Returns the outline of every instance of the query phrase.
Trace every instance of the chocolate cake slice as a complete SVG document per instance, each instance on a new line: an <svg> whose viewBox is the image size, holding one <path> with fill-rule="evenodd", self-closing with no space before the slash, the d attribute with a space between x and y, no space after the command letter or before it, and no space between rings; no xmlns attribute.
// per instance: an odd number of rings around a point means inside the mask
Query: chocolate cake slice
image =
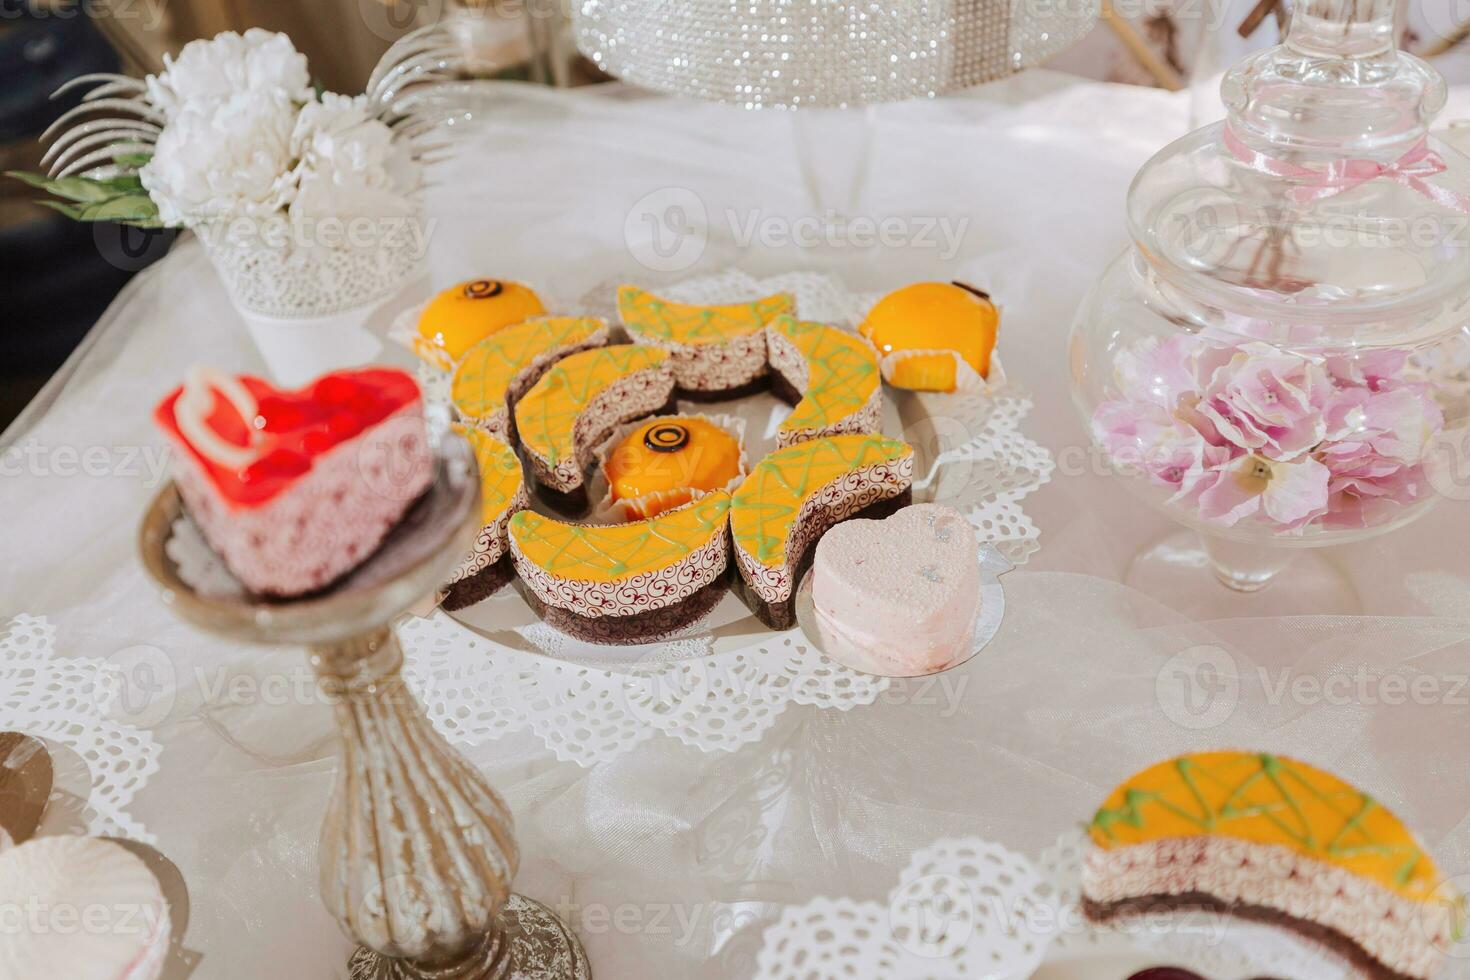
<svg viewBox="0 0 1470 980"><path fill-rule="evenodd" d="M838 435L799 443L765 456L732 496L730 523L741 596L760 620L775 629L788 629L795 624L794 595L801 576L811 562L813 549L823 533L840 521L856 517L884 518L910 502L914 452L907 443L877 435Z"/></svg>
<svg viewBox="0 0 1470 980"><path fill-rule="evenodd" d="M670 352L674 376L681 397L696 401L728 400L761 391L767 386L767 362L766 325L777 315L794 312L795 304L790 294L776 294L748 302L707 306L674 302L626 284L618 290L618 308L623 327L634 341Z"/></svg>
<svg viewBox="0 0 1470 980"><path fill-rule="evenodd" d="M441 606L448 611L464 608L483 600L498 591L514 577L514 568L509 552L508 525L512 516L529 505L520 462L512 449L503 442L479 429L467 429L464 433L474 452L478 466L481 489L482 526L470 553L466 556L445 586Z"/></svg>
<svg viewBox="0 0 1470 980"><path fill-rule="evenodd" d="M879 432L881 426L883 398L878 354L869 342L853 333L819 323L800 321L790 315L776 317L766 329L774 393L795 407L778 427L777 442L780 447L830 435Z"/></svg>
<svg viewBox="0 0 1470 980"><path fill-rule="evenodd" d="M594 348L567 356L553 365L517 403L514 412L520 445L543 500L558 511L575 517L586 512L589 506L585 482L587 471L593 465L595 450L619 425L649 415L673 410L674 383L669 354L656 348L624 344Z"/></svg>
<svg viewBox="0 0 1470 980"><path fill-rule="evenodd" d="M1464 900L1445 884L1438 869L1404 825L1375 800L1336 777L1298 761L1263 753L1220 751L1180 756L1142 771L1117 788L1097 811L1090 828L1092 845L1084 861L1082 888L1084 912L1100 922L1166 909L1203 908L1290 928L1353 961L1365 975L1386 980L1428 980L1436 974L1454 935Z"/></svg>
<svg viewBox="0 0 1470 980"><path fill-rule="evenodd" d="M545 621L575 636L598 643L621 644L650 642L691 624L712 609L724 592L729 556L726 528L731 496L717 490L687 504L645 520L609 525L570 524L526 510L514 515L509 526L511 554L534 607Z"/></svg>

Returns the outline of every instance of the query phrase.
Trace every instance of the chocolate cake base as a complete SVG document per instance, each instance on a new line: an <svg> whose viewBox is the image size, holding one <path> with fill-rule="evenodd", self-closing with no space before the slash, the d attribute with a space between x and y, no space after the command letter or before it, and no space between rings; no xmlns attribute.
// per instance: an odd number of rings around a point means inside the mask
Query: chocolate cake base
<svg viewBox="0 0 1470 980"><path fill-rule="evenodd" d="M771 385L771 379L774 373L769 371L745 383L731 388L714 390L691 389L680 387L676 388L676 398L692 402L707 403L735 400L766 391Z"/></svg>
<svg viewBox="0 0 1470 980"><path fill-rule="evenodd" d="M1425 980L1420 977L1401 973L1385 966L1350 938L1334 929L1289 915L1278 910L1262 906L1227 902L1207 893L1192 892L1178 895L1154 895L1108 903L1099 903L1086 898L1082 899L1082 910L1088 919L1101 923L1123 919L1131 915L1167 912L1205 911L1289 929L1309 941L1318 943L1350 962L1370 980Z"/></svg>
<svg viewBox="0 0 1470 980"><path fill-rule="evenodd" d="M534 486L536 496L551 509L562 515L574 518L584 516L590 508L590 504L585 483L569 491L556 490L536 480Z"/></svg>
<svg viewBox="0 0 1470 980"><path fill-rule="evenodd" d="M445 611L454 611L468 607L482 601L500 590L514 578L515 572L511 556L508 550L500 559L480 571L447 586L440 604Z"/></svg>
<svg viewBox="0 0 1470 980"><path fill-rule="evenodd" d="M785 403L794 407L801 401L803 394L780 372L773 369L770 373L770 390L773 395Z"/></svg>
<svg viewBox="0 0 1470 980"><path fill-rule="evenodd" d="M678 603L658 609L624 616L587 616L545 603L528 587L522 589L522 593L539 617L546 623L574 637L590 642L609 645L634 645L656 641L684 629L708 614L726 593L728 585L728 571Z"/></svg>
<svg viewBox="0 0 1470 980"><path fill-rule="evenodd" d="M737 594L763 624L775 630L785 630L796 626L795 602L798 586L814 561L816 548L821 535L811 541L795 565L792 580L792 594L785 600L773 603L760 596L737 570L734 587ZM912 504L912 488L905 488L900 494L868 505L843 520L861 519L882 519Z"/></svg>

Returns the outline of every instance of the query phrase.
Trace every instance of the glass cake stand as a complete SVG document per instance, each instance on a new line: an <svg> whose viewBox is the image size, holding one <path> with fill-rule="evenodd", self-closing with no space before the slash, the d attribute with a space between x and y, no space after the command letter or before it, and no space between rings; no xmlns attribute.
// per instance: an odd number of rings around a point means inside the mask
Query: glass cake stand
<svg viewBox="0 0 1470 980"><path fill-rule="evenodd" d="M349 966L352 980L589 980L590 967L578 939L547 907L509 891L519 863L510 811L482 775L437 734L401 676L403 653L391 624L399 615L437 588L469 549L479 527L479 482L470 448L459 436L441 438L433 484L372 558L322 595L284 602L265 601L240 591L207 594L185 580L167 547L185 513L173 483L158 493L145 516L139 540L143 564L174 612L191 625L239 642L306 645L320 687L333 705L340 734L341 765L320 837L320 888L326 908L358 946Z"/></svg>
<svg viewBox="0 0 1470 980"><path fill-rule="evenodd" d="M1464 498L1464 408L1448 396L1470 362L1470 235L1470 161L1428 137L1429 124L1446 99L1444 81L1428 64L1393 48L1394 0L1301 0L1284 43L1237 64L1220 85L1228 117L1173 142L1143 166L1128 193L1127 216L1133 245L1108 268L1082 305L1072 331L1069 354L1074 400L1106 464L1140 496L1188 529L1135 557L1127 581L1181 611L1220 607L1211 577L1240 594L1263 590L1294 560L1292 595L1278 597L1299 613L1349 612L1361 606L1346 574L1316 550L1388 533L1423 515L1441 496ZM1239 611L1267 615L1269 600L1239 601Z"/></svg>

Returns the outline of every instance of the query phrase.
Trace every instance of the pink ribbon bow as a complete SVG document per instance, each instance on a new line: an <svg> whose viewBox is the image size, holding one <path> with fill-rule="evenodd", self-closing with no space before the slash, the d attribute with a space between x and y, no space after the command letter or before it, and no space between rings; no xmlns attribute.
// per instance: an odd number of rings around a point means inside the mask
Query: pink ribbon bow
<svg viewBox="0 0 1470 980"><path fill-rule="evenodd" d="M1296 204L1307 204L1343 193L1375 179L1390 179L1449 209L1470 213L1470 197L1430 183L1426 180L1447 170L1444 160L1427 146L1427 137L1421 139L1397 160L1385 165L1369 159L1346 158L1333 161L1320 170L1303 167L1262 154L1245 144L1230 126L1224 130L1224 145L1237 160L1258 172L1275 176L1303 179L1309 182L1291 190L1289 195Z"/></svg>

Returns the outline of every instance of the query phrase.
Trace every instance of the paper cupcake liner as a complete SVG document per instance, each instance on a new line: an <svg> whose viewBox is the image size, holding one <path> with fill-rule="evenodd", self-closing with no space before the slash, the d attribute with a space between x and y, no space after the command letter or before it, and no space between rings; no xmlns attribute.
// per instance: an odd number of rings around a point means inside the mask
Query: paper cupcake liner
<svg viewBox="0 0 1470 980"><path fill-rule="evenodd" d="M936 349L916 349L914 350L896 351L882 356L879 361L880 371L885 382L892 384L893 371L905 360L918 357L951 357L956 365L956 388L951 392L924 392L931 394L967 394L998 389L1008 383L998 351L991 354L989 378L980 376L956 351Z"/></svg>
<svg viewBox="0 0 1470 980"><path fill-rule="evenodd" d="M615 448L634 431L652 420L646 416L615 428L610 436L597 445L594 451L595 463L593 474L588 486L589 498L597 500L588 518L590 523L625 523L643 519L631 506L637 502L655 499L665 492L658 491L625 501L614 501L611 496L611 488L604 471L604 464ZM663 419L700 419L722 429L734 438L739 446L738 473L725 486L716 488L733 492L748 475L749 467L746 449L746 423L743 418L724 414L690 413L681 412L675 415L657 417ZM694 501L713 491L691 489Z"/></svg>

